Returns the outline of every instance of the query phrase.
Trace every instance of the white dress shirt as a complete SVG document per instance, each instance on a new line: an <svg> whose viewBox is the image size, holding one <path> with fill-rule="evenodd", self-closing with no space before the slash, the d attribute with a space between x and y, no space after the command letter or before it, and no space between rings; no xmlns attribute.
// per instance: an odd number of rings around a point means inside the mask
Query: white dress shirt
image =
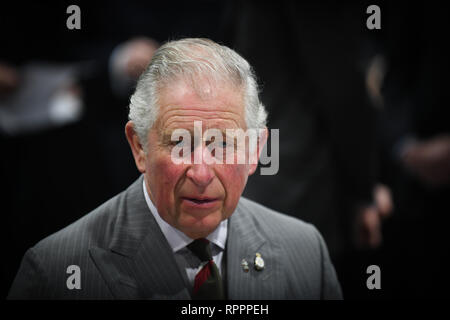
<svg viewBox="0 0 450 320"><path fill-rule="evenodd" d="M147 191L145 180L143 182L143 189L146 202L150 210L173 251L177 262L185 270L191 286L193 287L196 275L207 262L197 265L198 263L197 259L191 251L186 246L195 240L192 239L179 230L170 225L161 218L156 208L151 200ZM213 259L218 268L220 273L222 274L222 260L227 238L227 229L228 219L222 221L214 231L206 237L212 244L211 248Z"/></svg>

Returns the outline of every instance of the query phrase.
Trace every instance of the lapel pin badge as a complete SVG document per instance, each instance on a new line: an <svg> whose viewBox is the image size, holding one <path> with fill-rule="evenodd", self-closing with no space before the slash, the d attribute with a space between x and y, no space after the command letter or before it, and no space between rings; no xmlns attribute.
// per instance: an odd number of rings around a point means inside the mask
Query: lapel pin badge
<svg viewBox="0 0 450 320"><path fill-rule="evenodd" d="M243 271L247 273L248 271L249 273L249 268L248 263L244 258L241 262L241 265L243 269Z"/></svg>
<svg viewBox="0 0 450 320"><path fill-rule="evenodd" d="M262 271L264 269L265 265L264 260L262 258L260 253L256 253L254 263L255 269L258 271Z"/></svg>

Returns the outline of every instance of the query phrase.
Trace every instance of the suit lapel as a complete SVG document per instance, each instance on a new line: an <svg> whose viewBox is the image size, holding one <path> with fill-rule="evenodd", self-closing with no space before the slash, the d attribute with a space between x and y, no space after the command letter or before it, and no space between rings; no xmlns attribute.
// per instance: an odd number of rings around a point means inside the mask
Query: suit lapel
<svg viewBox="0 0 450 320"><path fill-rule="evenodd" d="M109 287L114 297L120 299L191 299L184 278L176 263L174 255L171 248L146 204L142 188L143 179L142 175L134 184L130 186L124 194L124 198L118 201L118 214L111 243L107 249L99 248L90 248L90 255Z"/></svg>
<svg viewBox="0 0 450 320"><path fill-rule="evenodd" d="M257 228L258 222L251 213L247 212L241 201L236 210L230 218L226 253L227 261L227 282L228 298L233 300L242 299L278 299L283 290L282 266L279 264L281 251L279 247L276 243L267 241L267 238L261 230ZM260 253L265 265L263 270L256 271L254 261L257 253ZM243 258L247 261L249 270L245 273L242 263Z"/></svg>

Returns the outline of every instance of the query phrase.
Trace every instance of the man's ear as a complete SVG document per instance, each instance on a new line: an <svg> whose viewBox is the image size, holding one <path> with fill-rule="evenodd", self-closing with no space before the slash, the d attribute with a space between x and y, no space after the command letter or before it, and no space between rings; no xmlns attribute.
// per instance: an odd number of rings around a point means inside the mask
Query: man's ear
<svg viewBox="0 0 450 320"><path fill-rule="evenodd" d="M125 127L125 134L132 151L135 161L137 167L140 172L143 173L145 172L145 153L143 147L140 142L139 138L134 129L134 126L132 121L128 121Z"/></svg>
<svg viewBox="0 0 450 320"><path fill-rule="evenodd" d="M261 154L264 147L267 142L268 136L268 130L266 126L264 129L260 131L258 138L257 148L253 154L251 159L249 171L249 175L251 175L256 171Z"/></svg>

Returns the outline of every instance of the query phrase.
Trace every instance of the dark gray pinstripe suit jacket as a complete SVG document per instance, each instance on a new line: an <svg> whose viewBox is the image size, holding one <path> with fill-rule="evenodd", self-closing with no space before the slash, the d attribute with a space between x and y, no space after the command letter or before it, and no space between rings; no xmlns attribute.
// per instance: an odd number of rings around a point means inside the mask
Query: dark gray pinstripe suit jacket
<svg viewBox="0 0 450 320"><path fill-rule="evenodd" d="M27 251L9 294L8 299L190 299L185 272L178 267L170 247L145 203L141 177L126 190L71 225L43 240ZM230 218L225 257L225 280L228 299L338 299L342 297L339 284L322 237L314 227L299 220L273 211L242 197L238 206ZM66 282L70 274L66 273L69 265L78 265L81 271L81 289L68 289ZM255 252L260 252L265 262L265 269L257 272L253 267ZM250 272L244 272L240 262L245 258L249 262Z"/></svg>

